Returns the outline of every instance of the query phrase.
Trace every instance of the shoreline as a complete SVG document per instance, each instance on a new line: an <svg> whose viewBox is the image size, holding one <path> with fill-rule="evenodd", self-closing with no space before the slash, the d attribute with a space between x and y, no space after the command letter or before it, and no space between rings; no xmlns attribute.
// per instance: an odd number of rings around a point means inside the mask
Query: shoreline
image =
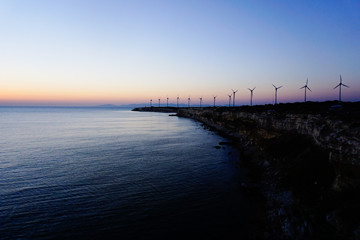
<svg viewBox="0 0 360 240"><path fill-rule="evenodd" d="M299 103L272 105L233 107L181 108L166 108L166 113L176 113L177 116L191 118L202 123L206 126L220 135L233 141L235 146L241 154L240 162L249 172L249 183L242 183L241 191L259 194L264 198L263 212L254 216L263 220L255 229L258 233L254 238L269 239L317 239L321 238L330 239L355 239L360 237L360 175L359 135L360 123L360 102L352 103L344 103L340 106L337 101L316 103ZM163 112L164 108L149 108L133 109L137 111L146 111Z"/></svg>

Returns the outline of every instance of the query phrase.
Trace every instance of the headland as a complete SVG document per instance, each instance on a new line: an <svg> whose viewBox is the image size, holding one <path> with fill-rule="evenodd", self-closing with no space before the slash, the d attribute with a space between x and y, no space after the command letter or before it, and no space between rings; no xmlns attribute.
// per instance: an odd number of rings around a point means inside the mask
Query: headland
<svg viewBox="0 0 360 240"><path fill-rule="evenodd" d="M240 164L249 169L249 181L240 184L241 190L245 192L257 192L264 198L265 202L262 216L264 221L258 236L253 238L268 239L360 239L360 102L345 102L329 101L255 106L227 107L184 108L148 107L134 109L134 111L145 111L174 113L179 117L187 117L201 122L209 128L232 140L241 153Z"/></svg>

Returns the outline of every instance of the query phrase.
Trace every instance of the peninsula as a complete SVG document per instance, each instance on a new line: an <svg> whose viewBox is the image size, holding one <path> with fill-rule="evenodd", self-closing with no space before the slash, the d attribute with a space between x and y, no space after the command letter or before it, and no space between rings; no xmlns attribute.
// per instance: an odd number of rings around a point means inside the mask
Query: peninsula
<svg viewBox="0 0 360 240"><path fill-rule="evenodd" d="M330 101L324 102L290 103L286 104L231 107L196 107L186 108L164 107L152 107L136 108L132 111L147 111L173 113L180 117L190 118L201 122L210 129L232 140L234 145L238 148L241 154L239 161L242 165L249 169L249 182L241 184L241 189L247 192L255 191L263 196L265 203L263 213L264 223L263 228L264 235L259 238L270 238L275 237L297 239L356 239L360 238L360 102L347 102Z"/></svg>

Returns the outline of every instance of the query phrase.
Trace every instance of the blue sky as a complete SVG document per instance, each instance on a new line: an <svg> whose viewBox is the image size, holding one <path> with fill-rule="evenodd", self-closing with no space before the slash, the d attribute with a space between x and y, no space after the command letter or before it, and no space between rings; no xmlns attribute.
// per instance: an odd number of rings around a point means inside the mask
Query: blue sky
<svg viewBox="0 0 360 240"><path fill-rule="evenodd" d="M169 97L173 103L178 95L184 103L189 96L195 100L202 96L205 103L212 103L212 95L217 95L219 103L226 103L231 88L238 89L237 104L248 104L249 96L248 88L256 87L253 101L258 104L273 102L273 85L285 85L278 93L280 102L303 101L303 91L298 89L304 85L307 78L312 92L307 96L310 101L336 100L338 92L332 88L337 85L340 73L350 89L343 89L343 101L360 101L360 1L149 1L0 1L0 105L87 105L108 103L117 104L148 102L148 100Z"/></svg>

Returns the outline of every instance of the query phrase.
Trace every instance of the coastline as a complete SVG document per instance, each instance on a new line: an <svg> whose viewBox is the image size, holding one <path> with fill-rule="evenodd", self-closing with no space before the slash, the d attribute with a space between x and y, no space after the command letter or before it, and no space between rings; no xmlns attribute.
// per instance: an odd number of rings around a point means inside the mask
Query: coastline
<svg viewBox="0 0 360 240"><path fill-rule="evenodd" d="M273 105L269 106L239 107L232 108L222 107L166 109L166 113L173 112L178 116L191 118L202 123L219 134L232 140L241 154L240 163L249 170L249 182L241 183L241 191L256 194L263 197L264 201L263 209L254 216L262 219L261 223L255 227L258 233L253 238L270 239L317 239L321 238L330 239L355 239L360 237L360 196L359 192L360 186L359 131L360 127L359 118L360 112L359 103L342 103L342 107L336 102L324 102L322 103L302 103ZM163 112L164 108L138 108L133 111L152 111Z"/></svg>

